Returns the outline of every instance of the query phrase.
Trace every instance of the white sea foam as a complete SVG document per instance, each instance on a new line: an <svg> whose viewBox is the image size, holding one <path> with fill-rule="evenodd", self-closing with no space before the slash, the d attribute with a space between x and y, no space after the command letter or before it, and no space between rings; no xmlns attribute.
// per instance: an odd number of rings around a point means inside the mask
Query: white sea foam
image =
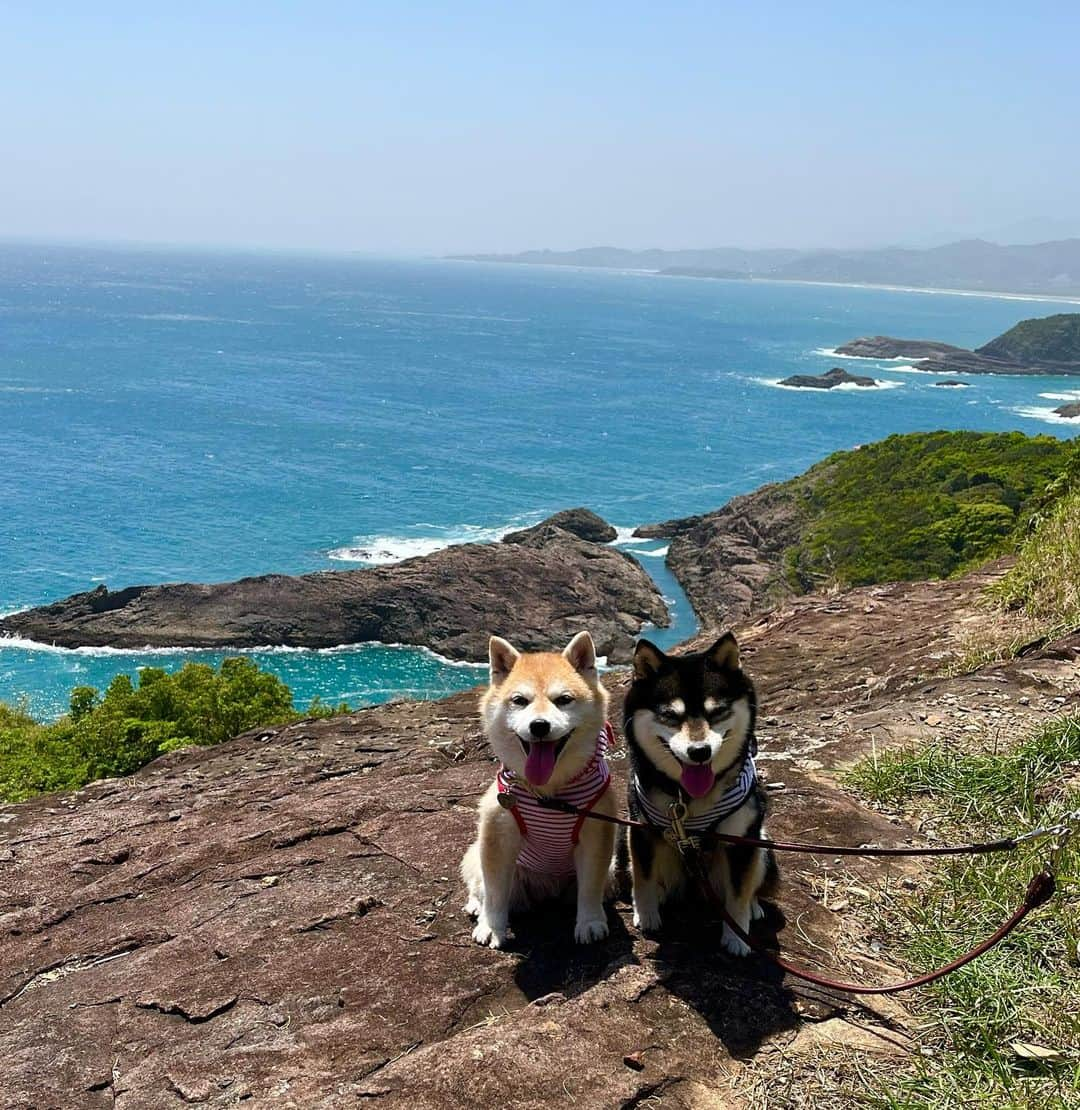
<svg viewBox="0 0 1080 1110"><path fill-rule="evenodd" d="M1010 409L1014 413L1027 418L1039 420L1048 423L1076 427L1080 427L1080 417L1067 418L1057 414L1051 407L1023 406L1017 406Z"/></svg>
<svg viewBox="0 0 1080 1110"><path fill-rule="evenodd" d="M668 546L664 546L658 549L650 551L641 551L637 552L638 557L664 557L668 554L669 548Z"/></svg>
<svg viewBox="0 0 1080 1110"><path fill-rule="evenodd" d="M885 390L903 387L905 383L886 379L875 379L875 386L861 386L855 383L845 382L827 389L811 387L794 386L782 384L783 379L754 377L750 379L754 382L776 388L803 393L854 392L863 392L867 393L879 390Z"/></svg>
<svg viewBox="0 0 1080 1110"><path fill-rule="evenodd" d="M107 646L85 646L70 648L13 635L0 634L0 650L11 649L67 656L100 657L134 656L150 658L179 654L252 655L278 655L325 656L385 650L419 653L435 660L443 665L471 669L485 669L486 663L450 659L425 646L393 642L367 641L321 648L312 648L288 645L266 645L250 647L211 647L189 646L122 648Z"/></svg>
<svg viewBox="0 0 1080 1110"><path fill-rule="evenodd" d="M1068 402L1075 401L1080 401L1080 390L1068 391L1056 393L1040 393L1038 396L1045 399Z"/></svg>
<svg viewBox="0 0 1080 1110"><path fill-rule="evenodd" d="M897 362L907 362L911 356L883 357L862 356L847 354L841 354L834 348L815 348L811 353L830 358L846 359L856 361L865 361L878 363Z"/></svg>
<svg viewBox="0 0 1080 1110"><path fill-rule="evenodd" d="M451 546L468 543L494 543L510 532L527 526L536 521L523 519L498 526L463 525L453 528L432 527L430 532L413 535L392 535L358 536L348 545L328 551L328 557L336 561L355 562L370 566L387 565L415 557L429 555Z"/></svg>
<svg viewBox="0 0 1080 1110"><path fill-rule="evenodd" d="M633 545L653 542L648 538L634 536L637 525L624 527L616 526L617 535L615 540L611 541L611 546Z"/></svg>

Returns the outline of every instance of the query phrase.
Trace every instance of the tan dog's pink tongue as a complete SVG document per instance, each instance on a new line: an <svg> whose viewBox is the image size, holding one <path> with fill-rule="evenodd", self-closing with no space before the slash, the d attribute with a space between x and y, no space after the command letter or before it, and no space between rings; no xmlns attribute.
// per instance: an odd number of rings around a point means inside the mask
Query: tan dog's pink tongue
<svg viewBox="0 0 1080 1110"><path fill-rule="evenodd" d="M550 779L556 763L556 744L551 742L540 742L532 741L529 746L529 752L525 766L525 776L532 785L541 786L546 784Z"/></svg>
<svg viewBox="0 0 1080 1110"><path fill-rule="evenodd" d="M694 798L701 797L709 792L715 781L715 775L711 768L708 764L696 764L692 765L684 765L681 774L681 784L688 794Z"/></svg>

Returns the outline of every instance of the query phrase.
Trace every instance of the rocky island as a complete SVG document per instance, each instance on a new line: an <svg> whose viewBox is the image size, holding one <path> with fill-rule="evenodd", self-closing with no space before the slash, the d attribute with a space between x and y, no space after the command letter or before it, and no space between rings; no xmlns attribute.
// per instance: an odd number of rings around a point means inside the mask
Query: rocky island
<svg viewBox="0 0 1080 1110"><path fill-rule="evenodd" d="M835 351L841 355L882 360L909 359L918 363L919 369L940 374L1076 375L1080 375L1080 313L1069 313L1023 321L981 347L971 350L933 341L900 339L883 336L863 337L844 344Z"/></svg>
<svg viewBox="0 0 1080 1110"><path fill-rule="evenodd" d="M217 648L281 645L315 648L373 641L426 646L454 660L483 661L490 632L512 631L519 647L547 648L587 626L592 630L599 652L616 661L629 659L635 636L647 621L664 627L668 621L666 605L650 577L632 557L604 543L583 539L558 523L614 539L615 531L594 515L577 512L553 518L505 543L460 545L388 566L292 576L275 574L210 585L182 583L109 589L105 586L0 619L0 633L66 647L101 646L124 648L187 646Z"/></svg>
<svg viewBox="0 0 1080 1110"><path fill-rule="evenodd" d="M1054 409L1056 415L1069 419L1080 419L1080 402L1073 402L1063 404Z"/></svg>
<svg viewBox="0 0 1080 1110"><path fill-rule="evenodd" d="M874 377L854 375L840 367L836 367L821 375L794 375L782 380L777 384L792 388L801 388L827 390L843 385L852 385L864 388L875 388L879 385Z"/></svg>

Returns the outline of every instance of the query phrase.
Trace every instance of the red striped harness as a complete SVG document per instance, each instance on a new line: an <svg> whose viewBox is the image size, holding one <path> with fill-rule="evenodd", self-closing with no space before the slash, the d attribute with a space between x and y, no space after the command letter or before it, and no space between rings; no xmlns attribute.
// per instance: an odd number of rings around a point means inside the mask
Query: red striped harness
<svg viewBox="0 0 1080 1110"><path fill-rule="evenodd" d="M610 786L610 771L605 757L608 750L616 742L611 724L606 722L598 736L595 752L581 772L552 797L577 807L582 813L564 813L541 806L535 794L515 780L514 773L501 766L497 779L497 789L500 794L512 794L515 803L511 809L522 837L522 844L518 858L518 865L530 870L559 877L571 876L575 871L573 855L587 811L591 810Z"/></svg>

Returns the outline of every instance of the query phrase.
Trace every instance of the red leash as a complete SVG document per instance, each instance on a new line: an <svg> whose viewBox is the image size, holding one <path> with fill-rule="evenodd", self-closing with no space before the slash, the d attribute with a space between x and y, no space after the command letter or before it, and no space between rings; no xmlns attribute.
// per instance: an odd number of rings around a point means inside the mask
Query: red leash
<svg viewBox="0 0 1080 1110"><path fill-rule="evenodd" d="M688 835L683 825L686 809L682 802L672 803L671 838L704 897L717 911L724 924L755 952L788 974L821 987L858 995L893 994L932 983L959 969L991 949L1016 929L1028 914L1050 900L1057 889L1053 869L1072 832L1072 825L1080 819L1080 812L1069 813L1063 823L1035 830L1020 836L979 844L918 848L870 848L778 842L764 839L715 833L700 837ZM1031 878L1022 903L993 934L946 965L908 980L881 986L865 986L835 980L795 966L754 938L733 919L710 883L701 858L703 844L727 843L782 851L812 854L860 856L933 856L987 853L1014 849L1023 842L1056 833L1058 840L1049 865ZM542 799L541 805L626 827L658 830L649 823L580 809L558 799Z"/></svg>

